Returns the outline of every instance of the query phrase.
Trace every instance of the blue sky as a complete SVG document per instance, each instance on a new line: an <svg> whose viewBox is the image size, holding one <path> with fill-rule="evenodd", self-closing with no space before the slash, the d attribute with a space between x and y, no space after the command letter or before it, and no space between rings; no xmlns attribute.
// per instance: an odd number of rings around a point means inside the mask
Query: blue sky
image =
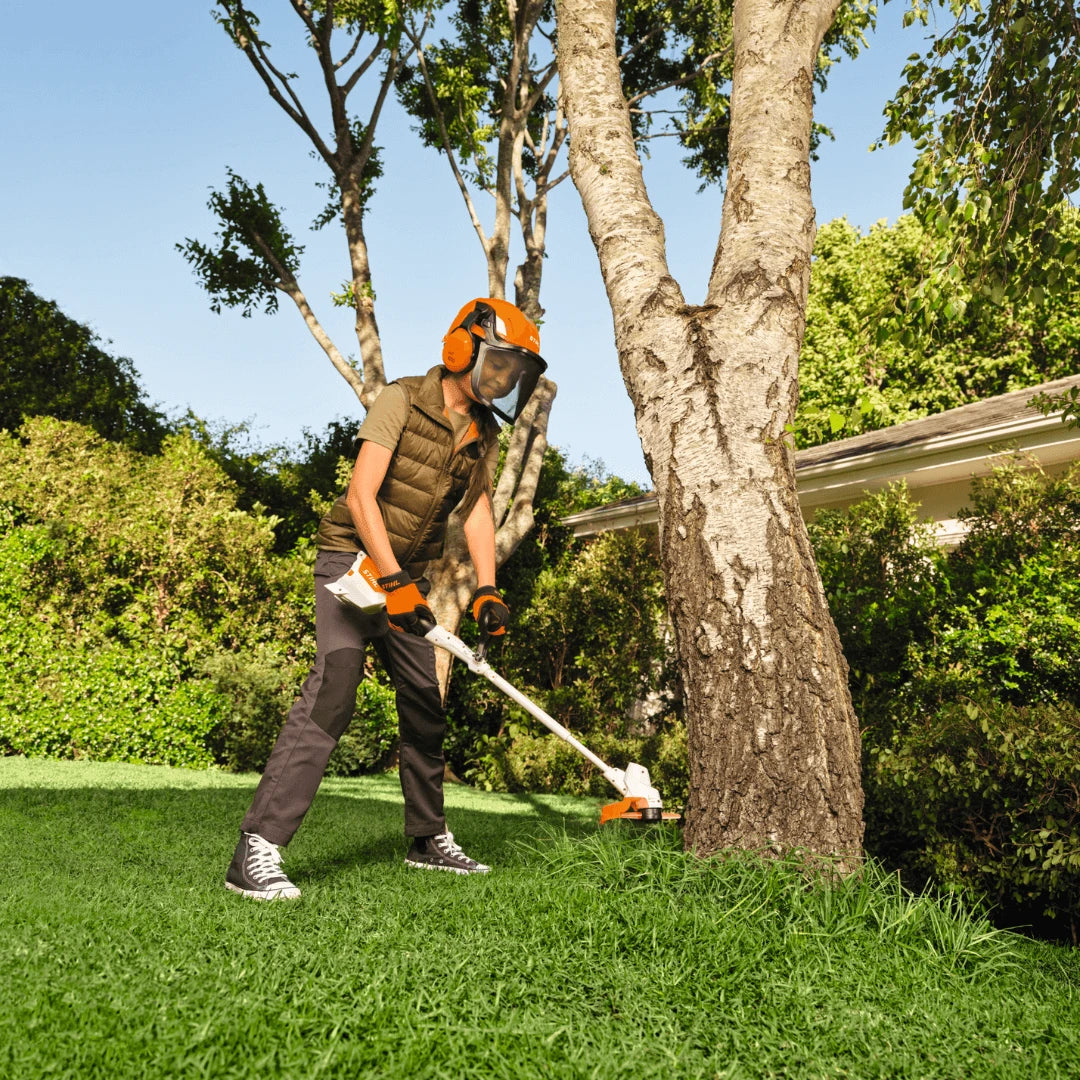
<svg viewBox="0 0 1080 1080"><path fill-rule="evenodd" d="M320 429L333 417L359 415L360 408L285 298L277 315L214 314L174 244L188 237L210 240L214 225L205 205L210 187L222 187L227 166L265 187L306 249L300 283L344 353L356 353L350 319L330 306L328 296L348 275L341 230L306 231L326 199L313 183L323 177L302 136L269 99L251 69L211 20L208 3L152 5L119 0L93 5L62 0L44 7L29 0L7 0L0 44L0 147L0 274L22 277L134 362L152 399L174 412L189 407L210 420L250 421L260 442L296 442L304 428ZM447 324L465 299L486 292L485 262L444 159L421 146L395 103L379 124L385 173L370 207L367 228L387 370L392 377L424 371L435 361ZM552 194L543 296L542 350L560 387L548 434L573 460L600 459L611 472L647 484L648 478L612 342L611 316L576 192L568 180ZM868 53L835 67L816 114L837 136L822 146L811 177L819 223L844 215L861 228L899 215L911 150L867 151L880 132L882 107L897 85L904 58L920 47L920 30L900 30L903 3L885 6ZM691 303L704 295L719 228L721 193L715 188L698 195L696 179L682 168L673 140L659 140L644 173L655 206L665 221L670 266ZM279 62L298 71L307 60L286 0L275 0L262 24Z"/></svg>

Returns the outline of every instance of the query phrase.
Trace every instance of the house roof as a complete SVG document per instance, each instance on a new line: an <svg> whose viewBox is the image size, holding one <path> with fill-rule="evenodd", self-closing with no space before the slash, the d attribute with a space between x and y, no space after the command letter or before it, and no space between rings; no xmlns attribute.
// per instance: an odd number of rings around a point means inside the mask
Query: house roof
<svg viewBox="0 0 1080 1080"><path fill-rule="evenodd" d="M806 469L832 462L896 449L911 449L952 437L968 437L977 432L1008 439L1012 428L1025 428L1050 420L1053 424L1059 422L1060 413L1047 418L1029 406L1032 397L1041 392L1054 395L1080 385L1080 373L1032 387L985 399L926 417L897 424L889 427L798 451L796 455L796 469Z"/></svg>
<svg viewBox="0 0 1080 1080"><path fill-rule="evenodd" d="M996 456L1013 449L1032 453L1046 466L1080 459L1080 430L1062 425L1060 412L1044 416L1028 404L1037 393L1058 394L1080 384L1077 374L853 437L798 451L795 456L799 498L804 510L854 501L867 491L877 490L903 479L918 498L918 490L965 479L989 471ZM563 520L578 536L657 523L657 497L652 493L568 516Z"/></svg>

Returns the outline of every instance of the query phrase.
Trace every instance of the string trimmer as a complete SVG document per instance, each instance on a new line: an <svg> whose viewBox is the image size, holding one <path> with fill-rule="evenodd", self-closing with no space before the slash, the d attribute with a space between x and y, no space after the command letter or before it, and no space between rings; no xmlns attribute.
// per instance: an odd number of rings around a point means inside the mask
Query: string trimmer
<svg viewBox="0 0 1080 1080"><path fill-rule="evenodd" d="M629 763L625 770L610 767L546 712L491 668L484 655L484 642L477 653L443 627L437 626L425 635L429 641L461 660L475 673L485 678L598 768L606 779L623 797L620 801L606 805L601 810L600 824L619 819L645 823L657 823L667 820L677 820L680 815L664 811L660 793L652 786L648 769L638 763Z"/></svg>
<svg viewBox="0 0 1080 1080"><path fill-rule="evenodd" d="M651 783L648 769L638 763L629 763L625 770L610 767L547 713L492 669L486 659L486 641L482 641L476 653L457 637L442 627L436 626L425 635L428 640L464 662L472 672L481 675L599 769L604 777L622 796L621 800L604 806L601 811L601 824L614 820L627 820L648 824L679 819L679 815L664 811L661 796ZM339 579L326 586L340 601L367 613L378 612L385 604L385 595L376 583L377 569L365 553L360 552L350 570Z"/></svg>

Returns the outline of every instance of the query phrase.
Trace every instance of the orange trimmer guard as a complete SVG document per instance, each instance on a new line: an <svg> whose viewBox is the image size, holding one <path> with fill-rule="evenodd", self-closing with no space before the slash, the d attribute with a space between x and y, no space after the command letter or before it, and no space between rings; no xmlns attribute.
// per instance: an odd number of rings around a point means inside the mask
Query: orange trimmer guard
<svg viewBox="0 0 1080 1080"><path fill-rule="evenodd" d="M650 810L647 799L640 797L628 797L617 802L605 805L601 810L600 823L604 824L613 820L626 820L642 823L651 824L663 821L680 821L680 815L676 813L662 812L654 808Z"/></svg>
<svg viewBox="0 0 1080 1080"><path fill-rule="evenodd" d="M619 818L640 819L640 809L647 806L647 799L641 798L629 797L602 807L600 819L601 824Z"/></svg>

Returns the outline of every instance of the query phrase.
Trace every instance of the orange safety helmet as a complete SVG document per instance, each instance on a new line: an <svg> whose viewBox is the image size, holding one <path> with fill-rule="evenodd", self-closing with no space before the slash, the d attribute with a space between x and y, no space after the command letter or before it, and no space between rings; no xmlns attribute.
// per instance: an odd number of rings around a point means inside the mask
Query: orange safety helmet
<svg viewBox="0 0 1080 1080"><path fill-rule="evenodd" d="M454 374L470 374L470 388L475 399L487 406L509 423L513 423L520 414L547 365L539 353L539 334L536 325L519 309L508 301L492 298L477 298L461 309L443 340L443 365Z"/></svg>
<svg viewBox="0 0 1080 1080"><path fill-rule="evenodd" d="M539 356L539 333L537 327L519 308L507 301L493 298L478 298L465 305L456 316L443 342L442 363L450 372L459 373L470 370L475 363L479 341L485 338L485 325L490 322L490 329L501 343L524 348Z"/></svg>

